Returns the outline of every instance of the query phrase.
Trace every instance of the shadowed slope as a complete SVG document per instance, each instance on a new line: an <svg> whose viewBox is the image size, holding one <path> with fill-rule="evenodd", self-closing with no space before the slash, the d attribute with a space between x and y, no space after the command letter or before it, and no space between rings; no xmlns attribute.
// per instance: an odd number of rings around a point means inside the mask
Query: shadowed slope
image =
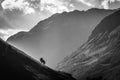
<svg viewBox="0 0 120 80"><path fill-rule="evenodd" d="M41 64L32 58L21 51L13 47L1 40L0 41L0 79L7 80L75 80L71 75L63 72L55 71L51 69L46 66Z"/></svg>

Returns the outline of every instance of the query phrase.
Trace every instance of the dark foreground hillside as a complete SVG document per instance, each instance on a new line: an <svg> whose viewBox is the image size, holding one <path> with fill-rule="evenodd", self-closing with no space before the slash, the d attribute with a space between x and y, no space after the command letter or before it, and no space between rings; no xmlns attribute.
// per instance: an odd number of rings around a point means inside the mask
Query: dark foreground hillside
<svg viewBox="0 0 120 80"><path fill-rule="evenodd" d="M68 56L58 65L57 70L59 70L67 72L72 74L76 79L81 80L120 80L120 10L103 19L96 27L93 31L87 42L85 43L74 52L73 53L72 55Z"/></svg>
<svg viewBox="0 0 120 80"><path fill-rule="evenodd" d="M21 51L13 47L1 40L0 41L0 80L75 80L71 75L63 72L58 72L53 70L38 62Z"/></svg>

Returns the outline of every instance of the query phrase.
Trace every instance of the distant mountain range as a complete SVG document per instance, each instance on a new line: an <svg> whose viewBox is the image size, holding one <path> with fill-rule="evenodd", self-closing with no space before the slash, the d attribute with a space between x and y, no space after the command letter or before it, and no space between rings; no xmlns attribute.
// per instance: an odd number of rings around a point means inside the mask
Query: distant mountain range
<svg viewBox="0 0 120 80"><path fill-rule="evenodd" d="M48 66L55 68L58 62L60 62L65 56L69 55L73 52L82 44L87 40L92 31L99 22L105 17L111 14L117 10L110 10L98 9L94 8L87 11L77 11L77 10L67 13L68 12L64 12L60 14L56 14L50 17L49 18L39 22L39 23L28 32L20 32L8 38L7 42L8 42L13 45L27 53L37 59L38 59L41 57L43 57L46 61ZM106 22L110 24L112 23ZM97 31L96 29L96 31L95 34ZM99 29L98 30L99 32Z"/></svg>
<svg viewBox="0 0 120 80"><path fill-rule="evenodd" d="M9 73L10 73L15 70L15 72L13 73L16 73L16 69L17 70L19 71L17 73L25 73L25 75L21 74L21 76L18 75L20 74L14 74L15 76L19 77L23 80L23 76L25 80L31 78L31 80L34 80L34 78L38 80L42 79L45 80L75 80L74 77L78 80L120 80L120 10L116 10L118 11L112 11L111 13L107 12L106 16L102 17L100 21L93 26L96 26L92 28L94 28L86 41L80 46L71 54L66 54L67 56L60 62L56 68L56 71L49 68L44 65L43 65L29 57L29 56L18 50L17 50L4 42L0 40L0 48L0 52L3 52L0 55L0 63L2 64L2 68L0 68L1 70L5 70ZM72 26L73 22L75 26L76 22L74 21L76 21L80 23L79 21L74 19L79 19L78 15L79 11L74 11L74 12L58 14L54 15L46 20L42 21L30 31L28 32L21 32L9 38L8 41L12 44L18 46L19 48L23 47L23 48L27 47L26 45L30 46L31 52L39 43L36 42L42 42L40 43L43 47L45 46L46 51L50 51L47 49L51 49L52 48L48 47L46 49L45 42L47 42L46 44L50 43L54 45L56 43L52 43L52 40L58 40L62 38L59 32L62 26L63 27L65 28L60 31L64 30L70 32L69 28L73 30L75 29L77 25L72 28L73 24ZM85 18L80 18L80 20L84 19L83 23L84 22L86 22L89 18L88 19L84 17ZM58 60L54 58L59 58L55 55L53 55L53 60ZM99 19L97 18L93 19L93 15L90 22L93 20L95 21ZM66 15L69 16L74 15L74 17L66 17ZM14 78L11 73L10 78L10 79ZM67 38L68 34L67 36L68 33L65 34L65 33L64 34ZM46 53L48 57L51 56L51 55ZM43 41L47 39L50 42ZM67 24L70 19L71 23ZM48 27L46 23L50 23ZM6 72L1 72L0 70L0 72L4 74ZM91 9L96 11L98 11L95 9ZM75 17L75 14L77 14L77 17ZM59 37L57 33L57 31L59 33ZM75 31L77 32L78 27ZM60 44L63 45L62 41ZM102 12L106 11L108 10L102 10L104 11ZM66 41L68 40L69 42L69 37ZM5 67L6 65L10 67ZM7 77L3 77L5 78L9 77L7 75ZM32 76L28 78L27 76ZM53 32L56 31L56 34ZM41 53L41 50L39 46L40 51ZM73 75L71 77L70 73L71 74ZM65 25L69 25L69 26L65 26ZM52 29L49 27L53 27ZM80 25L79 23L78 28ZM49 39L54 38L51 40ZM67 29L64 29L68 27ZM66 48L63 46L62 46L62 47ZM56 25L59 24L58 26ZM76 35L71 35L74 36ZM43 44L41 43L44 42ZM64 22L64 26L63 25Z"/></svg>
<svg viewBox="0 0 120 80"><path fill-rule="evenodd" d="M71 75L67 73L53 70L43 64L42 64L39 62L35 60L34 59L23 52L14 47L13 47L10 45L6 43L0 39L0 79L3 80L77 80L73 78L72 75Z"/></svg>
<svg viewBox="0 0 120 80"><path fill-rule="evenodd" d="M87 41L80 47L74 52L70 55L69 55L63 59L64 60L60 62L56 69L62 71L64 71L70 73L78 80L120 80L120 10L119 10L114 13L104 18L95 28L92 32Z"/></svg>

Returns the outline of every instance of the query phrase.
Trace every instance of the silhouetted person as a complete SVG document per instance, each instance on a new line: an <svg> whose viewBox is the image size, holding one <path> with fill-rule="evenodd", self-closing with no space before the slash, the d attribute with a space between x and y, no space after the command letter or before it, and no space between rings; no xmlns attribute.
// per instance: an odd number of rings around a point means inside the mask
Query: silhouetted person
<svg viewBox="0 0 120 80"><path fill-rule="evenodd" d="M44 59L42 58L40 58L40 62L43 64L45 64L46 63Z"/></svg>

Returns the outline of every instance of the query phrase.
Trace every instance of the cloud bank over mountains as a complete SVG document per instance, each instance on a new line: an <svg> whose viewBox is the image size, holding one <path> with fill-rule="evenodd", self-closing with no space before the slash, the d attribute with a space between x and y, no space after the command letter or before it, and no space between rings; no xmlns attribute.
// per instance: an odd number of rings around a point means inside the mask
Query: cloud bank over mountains
<svg viewBox="0 0 120 80"><path fill-rule="evenodd" d="M0 16L2 16L2 20L0 18L0 23L5 23L10 24L7 26L6 24L1 25L0 29L0 33L3 35L7 36L9 34L10 35L17 32L15 31L26 30L30 30L36 24L41 20L42 20L56 13L61 13L65 11L68 12L78 9L76 10L86 10L92 8L97 8L108 9L112 9L119 8L120 6L120 0L0 0ZM2 21L3 19L5 21ZM6 33L8 33L7 34L3 34ZM4 29L7 28L9 29ZM13 31L13 33L12 32Z"/></svg>
<svg viewBox="0 0 120 80"><path fill-rule="evenodd" d="M67 11L68 12L72 10L76 9L77 4L76 6L75 2L79 4L81 4L81 3L89 7L90 8L96 7L100 8L109 9L111 4L116 2L120 2L120 0L4 0L1 4L3 8L4 9L8 9L12 10L13 9L17 9L21 10L26 14L34 13L36 10L45 11L45 10L50 12L53 13L60 13L64 11Z"/></svg>
<svg viewBox="0 0 120 80"><path fill-rule="evenodd" d="M35 4L32 4L32 0L30 3L30 1L22 0L6 0L1 3L1 4L4 10L5 9L11 9L9 10L16 9L21 10L26 14L34 13L35 12L34 8Z"/></svg>

